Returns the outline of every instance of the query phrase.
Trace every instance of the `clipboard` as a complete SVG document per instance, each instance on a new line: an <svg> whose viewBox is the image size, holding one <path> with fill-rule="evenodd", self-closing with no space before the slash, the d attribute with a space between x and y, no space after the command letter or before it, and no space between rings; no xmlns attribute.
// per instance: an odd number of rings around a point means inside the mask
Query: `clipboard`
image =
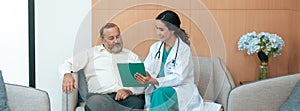
<svg viewBox="0 0 300 111"><path fill-rule="evenodd" d="M143 63L117 63L117 66L119 71L123 86L126 87L146 87L149 85L147 84L142 84L138 83L134 77L134 76L136 73L137 72L144 76L146 76L146 73L145 68Z"/></svg>

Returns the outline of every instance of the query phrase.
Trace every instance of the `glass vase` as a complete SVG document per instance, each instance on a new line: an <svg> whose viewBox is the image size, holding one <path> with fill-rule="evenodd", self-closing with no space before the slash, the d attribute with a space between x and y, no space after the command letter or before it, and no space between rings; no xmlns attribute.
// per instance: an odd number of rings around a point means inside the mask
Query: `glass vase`
<svg viewBox="0 0 300 111"><path fill-rule="evenodd" d="M268 66L267 62L262 62L259 68L259 75L258 79L260 80L268 78L269 75Z"/></svg>

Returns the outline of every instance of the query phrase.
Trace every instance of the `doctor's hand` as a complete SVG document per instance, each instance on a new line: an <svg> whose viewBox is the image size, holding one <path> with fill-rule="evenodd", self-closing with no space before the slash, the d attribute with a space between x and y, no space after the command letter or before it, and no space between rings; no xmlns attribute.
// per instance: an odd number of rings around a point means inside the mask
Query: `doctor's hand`
<svg viewBox="0 0 300 111"><path fill-rule="evenodd" d="M77 88L75 81L75 80L72 75L71 73L66 73L64 76L63 80L62 87L63 92L68 93L72 92L72 90Z"/></svg>
<svg viewBox="0 0 300 111"><path fill-rule="evenodd" d="M150 72L146 72L146 77L140 74L141 73L136 73L134 76L137 82L139 82L141 84L158 84L158 81L154 78L152 78L150 74L148 73Z"/></svg>

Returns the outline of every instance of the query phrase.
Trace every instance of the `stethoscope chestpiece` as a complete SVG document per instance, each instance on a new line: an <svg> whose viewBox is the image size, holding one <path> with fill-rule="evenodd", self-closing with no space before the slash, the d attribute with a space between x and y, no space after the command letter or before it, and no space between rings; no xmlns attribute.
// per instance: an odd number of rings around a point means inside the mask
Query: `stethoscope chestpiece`
<svg viewBox="0 0 300 111"><path fill-rule="evenodd" d="M172 63L175 68L175 61L177 60L173 59L172 62Z"/></svg>
<svg viewBox="0 0 300 111"><path fill-rule="evenodd" d="M172 63L175 64L175 60L173 58Z"/></svg>

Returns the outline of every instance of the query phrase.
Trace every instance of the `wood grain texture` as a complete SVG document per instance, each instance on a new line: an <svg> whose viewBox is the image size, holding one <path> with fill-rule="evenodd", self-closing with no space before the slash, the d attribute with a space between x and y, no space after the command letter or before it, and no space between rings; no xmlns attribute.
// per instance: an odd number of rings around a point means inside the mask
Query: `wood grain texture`
<svg viewBox="0 0 300 111"><path fill-rule="evenodd" d="M247 55L245 51L238 51L237 47L237 43L241 36L249 32L255 31L258 33L263 31L277 34L283 38L285 45L281 55L270 59L269 64L270 77L274 77L293 73L300 72L300 21L300 7L299 9L300 1L298 0L228 0L224 1L216 0L190 0L171 2L168 0L155 0L151 2L147 0L129 0L119 0L115 2L112 2L108 0L93 0L92 19L92 35L93 45L101 43L98 38L99 36L99 30L102 25L108 22L113 22L120 26L125 46L124 47L132 50L140 56L146 56L152 43L158 40L154 26L154 19L158 14L164 10L169 9L173 10L178 13L182 21L181 27L189 34L191 42L191 48L194 56L204 56L208 57L222 55L222 57L236 84L240 81L252 81L257 80L260 61L256 55ZM218 28L216 31L215 24Z"/></svg>

